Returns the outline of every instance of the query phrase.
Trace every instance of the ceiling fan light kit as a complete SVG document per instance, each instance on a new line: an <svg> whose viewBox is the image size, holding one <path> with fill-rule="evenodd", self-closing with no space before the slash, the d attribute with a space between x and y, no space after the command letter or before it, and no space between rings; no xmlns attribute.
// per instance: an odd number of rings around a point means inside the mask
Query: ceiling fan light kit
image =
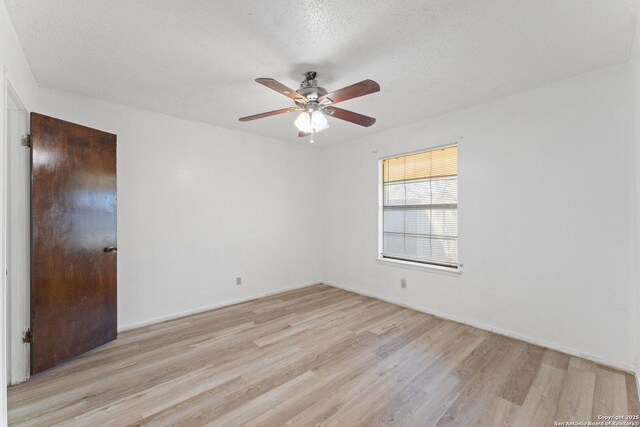
<svg viewBox="0 0 640 427"><path fill-rule="evenodd" d="M368 127L376 123L374 118L333 106L334 104L380 91L380 86L374 80L364 80L360 82L329 93L323 88L318 86L316 79L317 73L313 71L305 73L305 78L300 85L299 89L295 91L273 79L267 78L259 78L255 81L280 93L292 99L296 106L239 118L244 122L296 111L301 111L294 123L299 131L298 136L302 137L311 136L310 142L313 143L313 137L316 133L328 128L329 124L326 116L332 117L363 126Z"/></svg>
<svg viewBox="0 0 640 427"><path fill-rule="evenodd" d="M328 128L329 126L328 122L321 110L317 109L309 113L309 111L302 111L295 121L294 124L300 132L311 133L316 133Z"/></svg>

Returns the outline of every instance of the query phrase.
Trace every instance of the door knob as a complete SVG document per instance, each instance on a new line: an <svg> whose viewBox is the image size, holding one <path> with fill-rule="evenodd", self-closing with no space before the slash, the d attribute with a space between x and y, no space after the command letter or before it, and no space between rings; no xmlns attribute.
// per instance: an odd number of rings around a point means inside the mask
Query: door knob
<svg viewBox="0 0 640 427"><path fill-rule="evenodd" d="M117 247L111 246L103 248L105 249L102 250L107 253L117 253Z"/></svg>

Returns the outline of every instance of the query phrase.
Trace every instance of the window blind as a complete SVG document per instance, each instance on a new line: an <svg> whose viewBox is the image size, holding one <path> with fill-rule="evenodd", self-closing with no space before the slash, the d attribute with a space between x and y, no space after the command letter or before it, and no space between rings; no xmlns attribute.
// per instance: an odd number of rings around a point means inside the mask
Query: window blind
<svg viewBox="0 0 640 427"><path fill-rule="evenodd" d="M383 160L383 257L453 267L458 267L458 213L457 146L452 146Z"/></svg>

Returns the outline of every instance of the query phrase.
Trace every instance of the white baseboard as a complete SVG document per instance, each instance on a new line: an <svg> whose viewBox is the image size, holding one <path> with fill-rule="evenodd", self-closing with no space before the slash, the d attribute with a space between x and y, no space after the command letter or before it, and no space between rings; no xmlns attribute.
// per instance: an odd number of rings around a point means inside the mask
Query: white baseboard
<svg viewBox="0 0 640 427"><path fill-rule="evenodd" d="M345 290L365 296L377 299L414 310L422 312L459 323L465 324L474 327L501 335L543 347L588 360L602 365L629 373L636 376L636 384L639 377L636 375L636 367L631 365L623 365L601 357L583 353L572 348L555 343L514 332L482 323L460 318L456 316L440 312L424 307L406 304L392 299L379 296L357 289L331 283L323 282L326 285Z"/></svg>
<svg viewBox="0 0 640 427"><path fill-rule="evenodd" d="M202 306L192 309L154 318L139 322L132 323L118 328L118 332L122 332L150 325L180 318L233 305L285 292L315 285L323 283L320 281L316 281L283 288L276 290L254 294L244 297L215 303L210 305Z"/></svg>

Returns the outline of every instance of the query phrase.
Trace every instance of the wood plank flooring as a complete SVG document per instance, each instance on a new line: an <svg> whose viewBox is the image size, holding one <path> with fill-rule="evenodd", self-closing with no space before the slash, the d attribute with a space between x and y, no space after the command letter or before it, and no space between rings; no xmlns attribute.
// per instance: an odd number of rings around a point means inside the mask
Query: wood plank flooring
<svg viewBox="0 0 640 427"><path fill-rule="evenodd" d="M634 377L595 363L324 285L317 285L126 332L113 342L8 390L10 425L145 426L360 426L552 426L555 421L595 421L599 415L640 414Z"/></svg>

